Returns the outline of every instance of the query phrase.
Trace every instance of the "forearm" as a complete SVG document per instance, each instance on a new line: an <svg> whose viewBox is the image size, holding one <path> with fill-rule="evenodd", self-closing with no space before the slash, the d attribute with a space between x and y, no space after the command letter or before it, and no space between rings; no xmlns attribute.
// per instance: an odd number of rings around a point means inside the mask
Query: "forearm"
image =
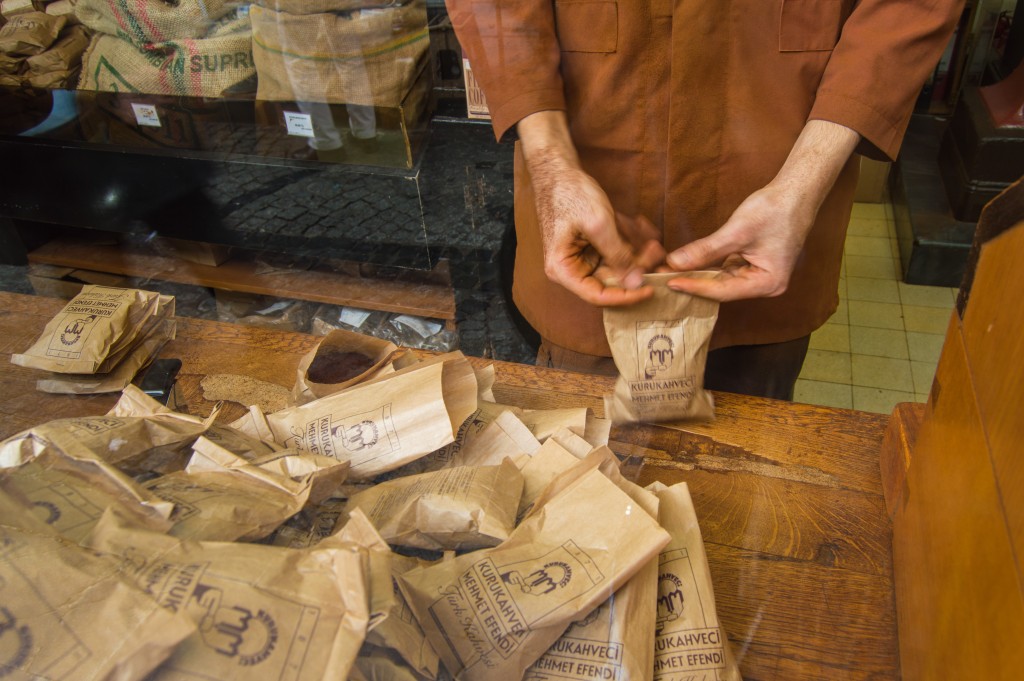
<svg viewBox="0 0 1024 681"><path fill-rule="evenodd" d="M781 190L805 212L809 213L813 219L860 140L860 134L849 128L826 120L810 120L805 125L780 171L770 184Z"/></svg>

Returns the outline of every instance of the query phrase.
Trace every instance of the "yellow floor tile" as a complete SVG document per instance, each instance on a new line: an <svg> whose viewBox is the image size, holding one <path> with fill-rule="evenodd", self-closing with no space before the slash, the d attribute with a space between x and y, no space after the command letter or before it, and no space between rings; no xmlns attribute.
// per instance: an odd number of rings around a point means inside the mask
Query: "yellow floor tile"
<svg viewBox="0 0 1024 681"><path fill-rule="evenodd" d="M850 327L839 324L827 323L811 334L809 348L814 349L848 353L851 349L850 340Z"/></svg>
<svg viewBox="0 0 1024 681"><path fill-rule="evenodd" d="M939 359L945 339L944 335L915 332L907 332L907 341L910 358L913 361L936 363Z"/></svg>
<svg viewBox="0 0 1024 681"><path fill-rule="evenodd" d="M948 326L952 312L952 306L945 308L927 307L903 304L904 327L908 331L937 334L944 334Z"/></svg>
<svg viewBox="0 0 1024 681"><path fill-rule="evenodd" d="M848 304L848 300L840 298L836 311L833 314L827 321L827 323L834 324L846 325L849 323Z"/></svg>
<svg viewBox="0 0 1024 681"><path fill-rule="evenodd" d="M933 362L925 362L911 361L911 367L915 391L919 394L926 394L930 391L931 387L937 367L937 363Z"/></svg>
<svg viewBox="0 0 1024 681"><path fill-rule="evenodd" d="M846 281L846 297L851 300L856 300L900 304L900 299L897 281L892 280L857 277L849 277Z"/></svg>
<svg viewBox="0 0 1024 681"><path fill-rule="evenodd" d="M951 310L955 302L955 296L951 293L951 289L945 287L912 285L901 281L898 285L900 300L904 305L910 305L928 307L937 307Z"/></svg>
<svg viewBox="0 0 1024 681"><path fill-rule="evenodd" d="M909 360L908 346L905 334L902 330L854 326L849 328L849 351L855 355L866 355L896 359Z"/></svg>
<svg viewBox="0 0 1024 681"><path fill-rule="evenodd" d="M879 220L885 220L887 216L886 211L885 204L881 203L854 203L852 213L852 218L863 218Z"/></svg>
<svg viewBox="0 0 1024 681"><path fill-rule="evenodd" d="M897 272L896 261L890 256L884 257L845 255L847 278L858 277L885 279L897 280Z"/></svg>
<svg viewBox="0 0 1024 681"><path fill-rule="evenodd" d="M862 326L876 328L883 328L903 330L903 307L897 304L866 301L848 300L849 312L849 322L851 326Z"/></svg>
<svg viewBox="0 0 1024 681"><path fill-rule="evenodd" d="M910 392L914 392L915 388L909 360L854 354L851 357L851 365L852 385L858 386Z"/></svg>
<svg viewBox="0 0 1024 681"><path fill-rule="evenodd" d="M881 219L852 218L849 224L847 232L847 238L854 236L885 238L890 237L888 221Z"/></svg>
<svg viewBox="0 0 1024 681"><path fill-rule="evenodd" d="M929 397L927 393L919 393L915 395L917 403L918 402L923 403L927 403Z"/></svg>
<svg viewBox="0 0 1024 681"><path fill-rule="evenodd" d="M800 379L796 383L794 393L794 401L809 404L849 409L853 408L852 395L852 387L847 384L833 383Z"/></svg>
<svg viewBox="0 0 1024 681"><path fill-rule="evenodd" d="M846 255L881 257L893 257L889 236L883 237L857 236L847 236L845 243L845 251Z"/></svg>
<svg viewBox="0 0 1024 681"><path fill-rule="evenodd" d="M851 384L851 362L849 353L820 350L809 350L799 378L818 381Z"/></svg>
<svg viewBox="0 0 1024 681"><path fill-rule="evenodd" d="M852 387L854 409L890 415L895 405L901 402L914 402L919 401L915 393L857 386Z"/></svg>

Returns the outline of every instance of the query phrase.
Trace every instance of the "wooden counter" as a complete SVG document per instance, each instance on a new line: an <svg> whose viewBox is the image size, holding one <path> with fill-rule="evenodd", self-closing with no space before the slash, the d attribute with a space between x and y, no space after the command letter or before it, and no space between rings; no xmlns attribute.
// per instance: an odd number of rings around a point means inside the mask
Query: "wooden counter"
<svg viewBox="0 0 1024 681"><path fill-rule="evenodd" d="M892 536L882 492L878 458L888 417L881 415L719 394L715 423L674 428L648 425L614 428L610 447L625 458L626 471L642 485L657 479L669 484L688 481L703 532L721 616L747 681L776 679L784 681L900 678L892 562ZM200 320L180 318L177 339L166 346L163 355L182 359L178 396L192 413L208 414L212 404L202 398L201 377L213 373L244 374L290 388L299 358L317 343L317 337ZM106 412L116 396L53 396L34 391L36 372L9 364L9 354L27 349L64 302L55 299L0 293L0 345L7 358L1 358L0 435L5 437L48 419ZM495 394L499 401L534 408L579 405L602 411L601 396L612 391L613 380L497 362ZM224 420L241 414L241 405L224 411Z"/></svg>

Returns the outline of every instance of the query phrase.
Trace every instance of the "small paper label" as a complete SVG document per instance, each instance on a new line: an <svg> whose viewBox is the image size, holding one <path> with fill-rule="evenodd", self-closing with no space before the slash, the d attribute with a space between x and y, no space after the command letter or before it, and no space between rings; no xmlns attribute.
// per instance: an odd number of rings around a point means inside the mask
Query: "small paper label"
<svg viewBox="0 0 1024 681"><path fill-rule="evenodd" d="M311 116L307 114L295 112L284 112L287 134L291 135L311 138L314 137L314 131Z"/></svg>
<svg viewBox="0 0 1024 681"><path fill-rule="evenodd" d="M152 127L162 127L157 110L154 105L146 104L132 103L132 108L134 112L138 125Z"/></svg>
<svg viewBox="0 0 1024 681"><path fill-rule="evenodd" d="M353 308L344 307L339 316L341 322L353 327L358 328L362 326L362 325L370 315L369 311Z"/></svg>
<svg viewBox="0 0 1024 681"><path fill-rule="evenodd" d="M442 324L422 318L406 315L401 315L394 318L395 323L401 324L410 328L424 338L432 336L440 332L442 328Z"/></svg>

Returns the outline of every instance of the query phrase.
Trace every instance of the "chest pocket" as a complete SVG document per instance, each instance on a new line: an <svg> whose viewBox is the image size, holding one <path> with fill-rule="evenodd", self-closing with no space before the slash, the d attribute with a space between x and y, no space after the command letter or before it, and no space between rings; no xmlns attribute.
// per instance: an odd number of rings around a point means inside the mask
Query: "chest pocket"
<svg viewBox="0 0 1024 681"><path fill-rule="evenodd" d="M560 47L563 52L605 53L614 53L617 47L618 21L618 8L616 0L557 0L555 4L555 21Z"/></svg>
<svg viewBox="0 0 1024 681"><path fill-rule="evenodd" d="M784 52L813 51L830 51L835 47L840 34L843 10L841 0L782 0L779 36L779 51Z"/></svg>

